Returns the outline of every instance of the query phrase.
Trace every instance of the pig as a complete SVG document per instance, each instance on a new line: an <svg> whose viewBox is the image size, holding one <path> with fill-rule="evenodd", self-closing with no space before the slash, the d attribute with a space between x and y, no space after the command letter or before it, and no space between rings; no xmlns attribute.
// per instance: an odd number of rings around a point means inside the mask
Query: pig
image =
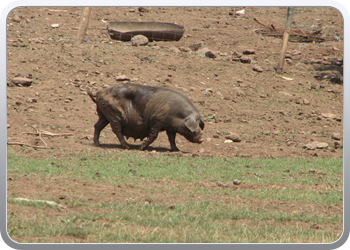
<svg viewBox="0 0 350 250"><path fill-rule="evenodd" d="M199 144L203 142L202 135L202 131L204 128L204 122L200 115L198 110L190 100L182 94L174 90L167 88L141 85L129 83L123 84L116 84L108 88L102 89L97 92L95 96L88 90L88 93L92 100L96 103L99 119L94 126L94 143L96 146L100 145L99 140L100 133L110 122L112 130L118 138L123 148L131 149L124 137L128 138L141 139L141 144L140 149L145 150L147 146L154 142L157 137L159 132L166 131L170 143L171 151L179 151L175 142L175 137L177 133L185 137L188 141Z"/></svg>

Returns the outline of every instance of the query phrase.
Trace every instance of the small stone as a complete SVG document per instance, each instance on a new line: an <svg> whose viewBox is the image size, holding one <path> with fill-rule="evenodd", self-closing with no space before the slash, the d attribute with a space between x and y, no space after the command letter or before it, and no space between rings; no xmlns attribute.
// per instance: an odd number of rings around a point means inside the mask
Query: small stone
<svg viewBox="0 0 350 250"><path fill-rule="evenodd" d="M334 148L336 149L340 148L341 150L343 147L342 143L338 141L337 141L335 142L334 143Z"/></svg>
<svg viewBox="0 0 350 250"><path fill-rule="evenodd" d="M36 103L37 101L37 99L33 98L28 98L26 101L30 103Z"/></svg>
<svg viewBox="0 0 350 250"><path fill-rule="evenodd" d="M131 42L133 46L142 46L147 45L149 41L148 38L142 35L137 35L131 38Z"/></svg>
<svg viewBox="0 0 350 250"><path fill-rule="evenodd" d="M316 144L318 150L319 149L324 149L328 147L329 145L328 144L324 142L321 142Z"/></svg>
<svg viewBox="0 0 350 250"><path fill-rule="evenodd" d="M243 53L244 54L248 55L249 54L255 54L255 51L251 49L246 49L248 50L244 50Z"/></svg>
<svg viewBox="0 0 350 250"><path fill-rule="evenodd" d="M309 150L313 150L317 148L317 142L311 142L309 143L304 145L303 148L305 148Z"/></svg>
<svg viewBox="0 0 350 250"><path fill-rule="evenodd" d="M127 81L131 79L129 78L125 75L120 75L116 77L116 81Z"/></svg>
<svg viewBox="0 0 350 250"><path fill-rule="evenodd" d="M306 105L310 105L310 101L308 99L304 98L303 100L303 104Z"/></svg>
<svg viewBox="0 0 350 250"><path fill-rule="evenodd" d="M233 182L234 185L240 185L241 183L241 181L240 180L234 179Z"/></svg>
<svg viewBox="0 0 350 250"><path fill-rule="evenodd" d="M213 59L217 57L216 56L215 53L211 51L207 51L205 54L205 56Z"/></svg>
<svg viewBox="0 0 350 250"><path fill-rule="evenodd" d="M193 44L188 47L193 51L197 51L201 48L203 47L202 43L195 43L197 44Z"/></svg>
<svg viewBox="0 0 350 250"><path fill-rule="evenodd" d="M329 145L327 143L323 142L312 141L314 142L311 142L303 146L303 148L305 148L309 150L322 149L324 149L328 147Z"/></svg>
<svg viewBox="0 0 350 250"><path fill-rule="evenodd" d="M33 81L34 80L23 77L16 77L11 80L15 85L26 86L30 86Z"/></svg>
<svg viewBox="0 0 350 250"><path fill-rule="evenodd" d="M54 28L59 28L61 26L58 24L52 24L51 27Z"/></svg>
<svg viewBox="0 0 350 250"><path fill-rule="evenodd" d="M140 12L146 13L149 12L149 9L144 7L139 7L138 10Z"/></svg>
<svg viewBox="0 0 350 250"><path fill-rule="evenodd" d="M251 58L250 58L246 56L242 56L240 59L240 62L245 63L251 63Z"/></svg>
<svg viewBox="0 0 350 250"><path fill-rule="evenodd" d="M225 136L225 138L234 142L241 142L241 139L239 135L235 133L231 133L230 135Z"/></svg>
<svg viewBox="0 0 350 250"><path fill-rule="evenodd" d="M214 93L212 89L211 88L207 88L205 91L205 95L209 96L213 94Z"/></svg>
<svg viewBox="0 0 350 250"><path fill-rule="evenodd" d="M220 187L229 187L229 184L227 184L229 183L225 184L220 181L217 181L217 185Z"/></svg>
<svg viewBox="0 0 350 250"><path fill-rule="evenodd" d="M10 128L11 126L8 122L7 124L7 128Z"/></svg>
<svg viewBox="0 0 350 250"><path fill-rule="evenodd" d="M257 65L255 65L254 67L253 65L253 70L257 72L263 72L263 71L262 67L261 67Z"/></svg>
<svg viewBox="0 0 350 250"><path fill-rule="evenodd" d="M18 22L19 23L22 19L20 16L16 15L11 19L15 22Z"/></svg>
<svg viewBox="0 0 350 250"><path fill-rule="evenodd" d="M342 138L340 133L332 133L331 138L335 140L341 140L341 138Z"/></svg>
<svg viewBox="0 0 350 250"><path fill-rule="evenodd" d="M340 122L341 120L342 119L338 117L334 114L330 113L321 113L321 116L325 117L323 118L332 119Z"/></svg>

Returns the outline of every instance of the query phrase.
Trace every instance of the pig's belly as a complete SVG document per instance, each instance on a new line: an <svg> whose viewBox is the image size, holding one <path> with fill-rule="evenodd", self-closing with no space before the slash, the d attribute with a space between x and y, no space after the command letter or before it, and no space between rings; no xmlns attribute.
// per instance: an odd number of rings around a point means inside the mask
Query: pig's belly
<svg viewBox="0 0 350 250"><path fill-rule="evenodd" d="M133 123L128 123L123 126L123 130L122 131L124 135L128 138L131 137L135 139L139 139L143 140L144 138L149 136L149 132L145 125L141 124Z"/></svg>

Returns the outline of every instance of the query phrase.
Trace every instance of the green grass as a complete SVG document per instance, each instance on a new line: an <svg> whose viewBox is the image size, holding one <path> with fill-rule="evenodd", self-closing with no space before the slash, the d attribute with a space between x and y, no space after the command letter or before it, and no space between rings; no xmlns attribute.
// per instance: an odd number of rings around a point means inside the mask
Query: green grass
<svg viewBox="0 0 350 250"><path fill-rule="evenodd" d="M73 179L80 183L88 183L83 199L60 200L56 197L51 197L49 192L40 191L27 198L51 200L69 207L64 213L56 207L47 204L13 200L18 196L9 195L7 202L13 206L13 210L8 210L8 232L10 236L23 242L185 242L275 242L334 242L341 236L343 219L342 214L342 181L343 164L342 159L231 159L208 157L184 157L176 155L155 154L136 151L119 151L112 153L101 151L92 155L68 156L58 159L32 159L19 157L9 152L7 162L8 177L15 183L23 178L38 179L45 183L38 186L38 190L45 185L49 186L51 178L57 179L55 186L64 188L66 183L58 178ZM97 194L94 186L100 183L108 190ZM216 181L231 184L227 189L217 186ZM89 202L88 197L96 198L96 194L102 197L99 202ZM240 179L243 183L238 186L232 184L233 179ZM315 169L325 174L309 173L309 169ZM21 214L21 207L31 211L27 214ZM150 198L153 202L145 204L145 198ZM110 198L112 192L116 192L115 199Z"/></svg>

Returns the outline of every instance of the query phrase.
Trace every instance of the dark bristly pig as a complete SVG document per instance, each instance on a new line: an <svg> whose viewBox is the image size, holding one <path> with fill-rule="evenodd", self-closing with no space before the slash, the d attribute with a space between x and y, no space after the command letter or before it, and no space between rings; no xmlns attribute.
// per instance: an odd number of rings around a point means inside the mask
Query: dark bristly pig
<svg viewBox="0 0 350 250"><path fill-rule="evenodd" d="M92 100L96 103L99 119L95 125L94 140L94 145L99 145L99 136L101 131L110 123L113 131L117 136L123 148L130 149L123 136L142 140L141 149L142 151L156 139L160 131L166 131L171 147L171 151L178 151L175 141L176 132L182 135L189 141L195 143L202 143L202 131L204 128L204 123L200 116L199 111L187 97L180 93L171 89L163 87L156 87L134 84L117 84L107 88L99 90L95 96L89 91L88 93Z"/></svg>

